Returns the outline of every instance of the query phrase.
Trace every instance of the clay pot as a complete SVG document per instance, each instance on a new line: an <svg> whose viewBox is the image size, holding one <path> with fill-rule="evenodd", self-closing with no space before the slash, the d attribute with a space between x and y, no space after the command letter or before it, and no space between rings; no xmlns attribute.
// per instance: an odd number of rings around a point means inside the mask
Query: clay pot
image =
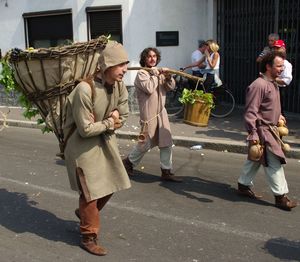
<svg viewBox="0 0 300 262"><path fill-rule="evenodd" d="M259 144L254 144L250 146L248 150L249 150L248 153L249 159L253 161L259 161L262 156L263 152L263 146Z"/></svg>
<svg viewBox="0 0 300 262"><path fill-rule="evenodd" d="M284 145L283 143L282 150L285 152L289 152L291 150L290 145L285 143Z"/></svg>
<svg viewBox="0 0 300 262"><path fill-rule="evenodd" d="M282 136L287 136L289 132L288 128L284 126L279 126L278 129L279 135Z"/></svg>
<svg viewBox="0 0 300 262"><path fill-rule="evenodd" d="M282 120L279 120L278 123L278 127L284 126L285 124L286 123Z"/></svg>
<svg viewBox="0 0 300 262"><path fill-rule="evenodd" d="M144 143L148 134L146 133L148 132L141 132L138 136L138 142L140 143Z"/></svg>

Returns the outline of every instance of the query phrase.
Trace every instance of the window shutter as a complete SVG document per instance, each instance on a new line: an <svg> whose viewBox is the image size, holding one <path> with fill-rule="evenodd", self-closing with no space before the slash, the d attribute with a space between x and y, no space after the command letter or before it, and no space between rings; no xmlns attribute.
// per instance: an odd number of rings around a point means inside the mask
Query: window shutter
<svg viewBox="0 0 300 262"><path fill-rule="evenodd" d="M108 9L102 8L100 8L96 9L91 9L87 10L89 23L90 36L93 40L101 35L111 35L111 39L115 40L119 42L122 42L122 26L121 9L119 8L118 7L115 11L113 7Z"/></svg>

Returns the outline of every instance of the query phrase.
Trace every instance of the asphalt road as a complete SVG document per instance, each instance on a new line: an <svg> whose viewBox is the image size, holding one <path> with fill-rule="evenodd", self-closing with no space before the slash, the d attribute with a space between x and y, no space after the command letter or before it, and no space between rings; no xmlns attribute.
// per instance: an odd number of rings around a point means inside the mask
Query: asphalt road
<svg viewBox="0 0 300 262"><path fill-rule="evenodd" d="M77 194L69 189L66 170L63 162L55 157L58 150L56 138L51 134L43 135L40 130L11 127L0 132L0 262L64 261L98 261L121 262L126 261L161 262L238 261L300 261L300 207L288 213L273 207L274 200L267 185L262 171L257 175L256 190L263 193L265 200L253 202L235 195L236 181L246 155L205 150L195 151L178 147L174 147L174 170L177 175L183 176L184 182L180 184L164 183L160 181L159 154L156 148L147 154L138 168L136 177L132 181L132 188L115 194L102 213L101 220L102 227L100 241L109 251L109 255L100 258L89 254L79 248L78 221L73 212L77 206L78 198ZM300 179L299 174L300 160L288 159L288 164L285 169L292 197L300 202ZM132 141L120 140L120 151L122 155L127 154L133 145Z"/></svg>

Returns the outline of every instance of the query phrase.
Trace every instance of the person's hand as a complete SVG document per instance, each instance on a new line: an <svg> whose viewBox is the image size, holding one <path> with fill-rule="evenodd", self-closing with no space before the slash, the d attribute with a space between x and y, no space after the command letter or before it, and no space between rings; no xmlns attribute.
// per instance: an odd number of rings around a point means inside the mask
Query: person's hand
<svg viewBox="0 0 300 262"><path fill-rule="evenodd" d="M169 72L169 68L163 67L159 69L160 73L165 74Z"/></svg>
<svg viewBox="0 0 300 262"><path fill-rule="evenodd" d="M255 145L259 144L259 141L257 140L249 140L249 146Z"/></svg>
<svg viewBox="0 0 300 262"><path fill-rule="evenodd" d="M107 119L109 123L109 126L107 126L107 130L112 131L114 130L115 122L114 118L112 117L108 117Z"/></svg>
<svg viewBox="0 0 300 262"><path fill-rule="evenodd" d="M158 68L154 67L152 67L150 71L150 74L157 76L160 75L160 70L159 72Z"/></svg>
<svg viewBox="0 0 300 262"><path fill-rule="evenodd" d="M172 76L169 71L169 68L166 68L164 67L159 69L160 73L164 75L166 80L170 80Z"/></svg>
<svg viewBox="0 0 300 262"><path fill-rule="evenodd" d="M119 119L120 115L119 116L119 111L116 109L112 111L109 116L113 118L114 120Z"/></svg>
<svg viewBox="0 0 300 262"><path fill-rule="evenodd" d="M205 56L208 57L210 56L210 54L208 50L206 49L204 52Z"/></svg>
<svg viewBox="0 0 300 262"><path fill-rule="evenodd" d="M117 129L121 127L122 125L121 120L119 119L115 119L114 122L114 129Z"/></svg>
<svg viewBox="0 0 300 262"><path fill-rule="evenodd" d="M283 125L286 125L286 118L282 115L280 115L278 122L278 123L282 123L283 121Z"/></svg>
<svg viewBox="0 0 300 262"><path fill-rule="evenodd" d="M113 119L113 123L114 129L117 129L121 127L122 125L120 118L119 120L120 114L119 116L119 111L115 109L116 110L114 110L110 113L110 117Z"/></svg>

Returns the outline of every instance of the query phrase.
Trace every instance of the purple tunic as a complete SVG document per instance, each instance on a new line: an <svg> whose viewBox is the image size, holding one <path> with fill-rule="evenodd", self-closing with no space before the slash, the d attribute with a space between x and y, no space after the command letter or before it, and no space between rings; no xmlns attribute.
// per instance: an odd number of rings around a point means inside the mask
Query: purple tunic
<svg viewBox="0 0 300 262"><path fill-rule="evenodd" d="M269 80L262 77L259 77L247 88L246 93L246 99L244 119L245 119L246 128L249 134L247 138L248 141L255 140L265 141L265 145L277 156L282 164L286 164L285 157L280 144L270 131L268 125L263 125L260 127L257 126L256 120L259 119L276 126L281 114L281 110L279 90L278 86L273 82ZM265 158L261 158L261 164L266 164Z"/></svg>

